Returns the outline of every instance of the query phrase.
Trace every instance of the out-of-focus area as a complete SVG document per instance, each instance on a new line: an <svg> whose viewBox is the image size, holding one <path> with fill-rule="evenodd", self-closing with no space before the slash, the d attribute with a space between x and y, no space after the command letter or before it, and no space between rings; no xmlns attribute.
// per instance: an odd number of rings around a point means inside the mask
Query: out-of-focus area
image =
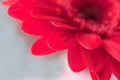
<svg viewBox="0 0 120 80"><path fill-rule="evenodd" d="M7 8L2 6L0 6L0 80L91 80L90 76L89 76L87 71L85 70L81 73L76 73L72 72L68 66L67 61L67 56L66 51L61 51L47 56L37 57L32 55L30 51L30 47L32 44L38 37L34 37L34 36L23 33L20 29L20 22L12 18L7 15Z"/></svg>

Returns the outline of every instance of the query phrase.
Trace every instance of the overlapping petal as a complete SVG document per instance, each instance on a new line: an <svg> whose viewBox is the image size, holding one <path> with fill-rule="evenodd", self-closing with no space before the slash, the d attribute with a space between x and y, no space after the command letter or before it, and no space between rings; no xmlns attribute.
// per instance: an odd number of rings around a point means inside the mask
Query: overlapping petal
<svg viewBox="0 0 120 80"><path fill-rule="evenodd" d="M86 67L88 67L90 71L97 72L101 71L104 67L106 62L106 52L102 47L98 47L100 48L97 48L93 50L88 50L84 49L84 51L82 55L83 56Z"/></svg>
<svg viewBox="0 0 120 80"><path fill-rule="evenodd" d="M51 21L42 20L38 18L31 17L27 17L29 18L25 19L22 25L22 28L21 28L24 32L35 35L42 35L46 36L50 34L52 31L56 31L56 28L49 22Z"/></svg>
<svg viewBox="0 0 120 80"><path fill-rule="evenodd" d="M58 21L51 21L51 22L55 27L63 29L78 30L80 30L80 29L76 27L69 24L65 23L65 21L60 21L62 22Z"/></svg>
<svg viewBox="0 0 120 80"><path fill-rule="evenodd" d="M74 43L68 50L68 63L70 67L74 72L78 72L84 69L85 67L85 66L82 55L83 51L82 53L82 48L78 43L74 42Z"/></svg>
<svg viewBox="0 0 120 80"><path fill-rule="evenodd" d="M5 5L9 6L14 4L17 3L18 0L3 0L2 4Z"/></svg>
<svg viewBox="0 0 120 80"><path fill-rule="evenodd" d="M94 34L89 34L81 32L77 32L79 33L76 33L76 38L79 44L82 46L87 49L93 49L97 48L100 44L101 43L101 39L98 35Z"/></svg>
<svg viewBox="0 0 120 80"><path fill-rule="evenodd" d="M112 40L103 40L102 43L102 45L109 54L118 61L120 62L120 44L119 44Z"/></svg>
<svg viewBox="0 0 120 80"><path fill-rule="evenodd" d="M21 0L18 2L26 7L36 11L39 13L43 13L49 15L50 15L54 14L55 15L54 13L57 13L58 9L53 2L55 1L51 0L47 1L49 0L45 1L47 0Z"/></svg>
<svg viewBox="0 0 120 80"><path fill-rule="evenodd" d="M15 4L12 6L11 5L8 11L8 14L13 17L21 20L25 19L26 17L30 15L30 11L31 11L29 8L25 7L23 7L23 5L17 3Z"/></svg>
<svg viewBox="0 0 120 80"><path fill-rule="evenodd" d="M43 37L39 39L32 45L32 46L31 50L34 55L39 56L50 54L54 52L55 52L52 48L48 46L47 39Z"/></svg>
<svg viewBox="0 0 120 80"><path fill-rule="evenodd" d="M36 11L31 11L31 16L37 18L44 20L57 21L64 21L64 19L62 19L62 18L50 15L46 15L42 13L40 13Z"/></svg>
<svg viewBox="0 0 120 80"><path fill-rule="evenodd" d="M71 33L71 31L65 30L60 30L58 31L54 31L50 34L49 35L47 38L47 42L49 46L55 50L61 50L69 48L69 47L73 45L71 44L74 44L74 39L75 41L74 34Z"/></svg>
<svg viewBox="0 0 120 80"><path fill-rule="evenodd" d="M110 58L111 64L112 68L111 66L112 70L112 71L117 78L120 79L120 62L117 61L111 57Z"/></svg>
<svg viewBox="0 0 120 80"><path fill-rule="evenodd" d="M111 76L112 73L110 68L112 67L110 66L109 62L106 62L106 63L102 70L98 72L94 72L90 71L91 77L92 75L92 80L109 80ZM108 68L108 66L109 66L109 67Z"/></svg>

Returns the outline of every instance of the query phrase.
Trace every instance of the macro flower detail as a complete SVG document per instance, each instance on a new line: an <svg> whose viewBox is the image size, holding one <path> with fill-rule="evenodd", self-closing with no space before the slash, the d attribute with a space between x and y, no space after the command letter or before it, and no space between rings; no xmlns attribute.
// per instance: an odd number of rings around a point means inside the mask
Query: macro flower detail
<svg viewBox="0 0 120 80"><path fill-rule="evenodd" d="M40 56L50 54L57 51L67 49L68 51L68 63L73 72L79 72L86 68L88 69L93 80L110 80L111 74L113 73L119 80L120 78L120 68L119 70L120 64L120 1L118 0L66 0L18 0L18 2L10 7L8 11L9 15L16 18L21 20L23 22L22 25L21 29L26 33L38 36L43 36L35 42L32 46L31 52L35 55Z"/></svg>

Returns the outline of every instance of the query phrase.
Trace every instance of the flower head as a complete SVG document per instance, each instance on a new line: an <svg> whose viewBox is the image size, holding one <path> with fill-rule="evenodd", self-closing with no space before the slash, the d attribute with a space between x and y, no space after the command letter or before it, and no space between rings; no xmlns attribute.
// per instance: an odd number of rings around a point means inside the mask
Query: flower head
<svg viewBox="0 0 120 80"><path fill-rule="evenodd" d="M42 36L42 38L38 39L33 45L31 50L34 55L39 55L39 56L43 55L50 54L59 50L68 49L68 63L70 67L74 72L78 72L86 68L88 69L93 79L94 80L109 80L111 76L112 72L119 80L120 78L120 68L119 70L120 64L120 4L119 0L66 0L19 0L16 4L10 7L8 12L9 14L10 15L23 21L22 27L21 29L25 32L33 35Z"/></svg>

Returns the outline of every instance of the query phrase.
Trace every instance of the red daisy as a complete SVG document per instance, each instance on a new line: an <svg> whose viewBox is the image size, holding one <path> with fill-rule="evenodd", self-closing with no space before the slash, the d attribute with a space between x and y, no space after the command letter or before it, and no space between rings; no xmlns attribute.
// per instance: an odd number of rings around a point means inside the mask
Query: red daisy
<svg viewBox="0 0 120 80"><path fill-rule="evenodd" d="M23 31L30 34L39 36L43 37L39 39L33 44L32 49L32 53L39 56L44 55L50 54L59 50L68 49L68 63L70 67L74 72L78 72L86 68L88 69L93 79L94 80L109 80L111 76L112 72L119 80L120 78L120 26L120 4L119 0L19 0L16 4L10 7L8 12L9 14L10 15L23 21L22 28Z"/></svg>

